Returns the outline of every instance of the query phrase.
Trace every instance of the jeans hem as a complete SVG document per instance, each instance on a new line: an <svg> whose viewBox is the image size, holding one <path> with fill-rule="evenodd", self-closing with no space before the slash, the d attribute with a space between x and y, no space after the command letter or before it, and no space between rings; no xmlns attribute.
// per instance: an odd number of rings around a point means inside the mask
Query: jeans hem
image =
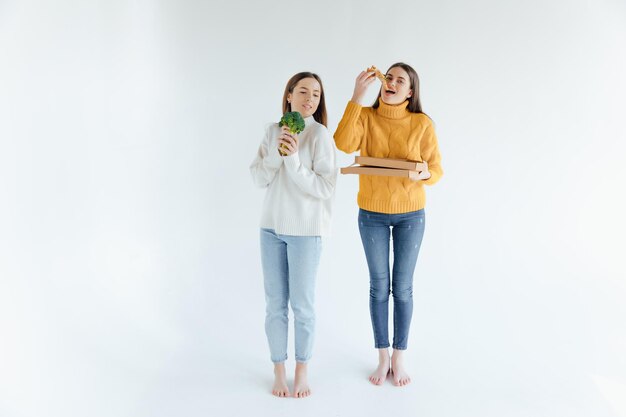
<svg viewBox="0 0 626 417"><path fill-rule="evenodd" d="M395 350L407 350L407 346L402 346L394 345L393 348Z"/></svg>

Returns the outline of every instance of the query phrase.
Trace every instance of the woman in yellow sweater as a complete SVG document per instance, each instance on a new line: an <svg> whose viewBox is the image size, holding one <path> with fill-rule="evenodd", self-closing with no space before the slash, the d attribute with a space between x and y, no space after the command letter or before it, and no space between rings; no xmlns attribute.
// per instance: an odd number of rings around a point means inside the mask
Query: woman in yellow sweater
<svg viewBox="0 0 626 417"><path fill-rule="evenodd" d="M365 156L423 161L427 167L415 181L408 178L360 175L360 186L357 200L359 208L359 228L370 274L370 311L376 348L379 354L379 365L369 379L373 384L381 385L391 371L394 384L401 387L411 381L404 368L403 353L406 349L413 306L412 295L413 275L424 231L425 221L425 186L435 184L443 174L437 139L431 119L422 112L419 96L419 80L416 71L406 63L395 63L386 72L387 86L383 85L373 106L363 108L362 100L367 89L376 79L374 71L363 71L357 76L354 92L334 135L337 148L346 153L359 152ZM389 356L388 309L389 293L393 294L394 308L393 355ZM393 239L393 269L390 275L390 238Z"/></svg>

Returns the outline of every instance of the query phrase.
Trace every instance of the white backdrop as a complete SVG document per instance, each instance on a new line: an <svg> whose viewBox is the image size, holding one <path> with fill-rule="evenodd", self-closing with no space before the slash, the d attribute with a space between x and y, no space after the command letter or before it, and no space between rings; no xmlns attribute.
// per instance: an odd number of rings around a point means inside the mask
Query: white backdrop
<svg viewBox="0 0 626 417"><path fill-rule="evenodd" d="M626 131L622 116L626 91L626 4L622 1L416 1L324 0L306 3L283 1L4 1L0 1L0 411L2 417L80 416L413 415L426 416L626 416L626 268L624 264ZM258 248L258 222L263 191L253 187L248 170L267 123L279 120L284 83L296 72L307 70L320 74L326 91L330 130L334 132L360 70L373 64L384 69L397 60L412 64L421 76L423 107L436 123L445 175L437 185L428 189L427 228L415 276L415 307L407 361L414 383L405 388L371 386L365 378L376 362L368 313L368 276L356 225L357 177L339 177L332 237L326 240L317 287L317 339L310 377L314 395L306 400L278 399L268 394L272 375L263 328L264 305ZM353 156L340 154L339 163L347 166Z"/></svg>

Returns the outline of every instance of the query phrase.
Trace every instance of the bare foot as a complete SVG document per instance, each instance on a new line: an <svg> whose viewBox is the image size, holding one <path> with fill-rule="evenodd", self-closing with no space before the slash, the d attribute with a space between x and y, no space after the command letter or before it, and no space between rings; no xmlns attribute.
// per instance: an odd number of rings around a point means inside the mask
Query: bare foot
<svg viewBox="0 0 626 417"><path fill-rule="evenodd" d="M302 398L307 397L311 395L311 391L308 385L307 376L307 363L296 363L295 377L294 382L294 397L298 398Z"/></svg>
<svg viewBox="0 0 626 417"><path fill-rule="evenodd" d="M377 385L382 385L386 379L388 374L390 370L390 360L388 351L385 347L384 349L378 349L379 353L379 364L377 368L369 377L370 383Z"/></svg>
<svg viewBox="0 0 626 417"><path fill-rule="evenodd" d="M391 360L391 368L393 376L394 385L399 386L403 386L408 385L411 381L410 377L406 372L404 368L403 361L403 351L394 349L393 354Z"/></svg>
<svg viewBox="0 0 626 417"><path fill-rule="evenodd" d="M284 363L276 363L274 367L274 371L275 377L274 384L272 390L272 394L278 397L287 397L290 395L286 379L286 373Z"/></svg>

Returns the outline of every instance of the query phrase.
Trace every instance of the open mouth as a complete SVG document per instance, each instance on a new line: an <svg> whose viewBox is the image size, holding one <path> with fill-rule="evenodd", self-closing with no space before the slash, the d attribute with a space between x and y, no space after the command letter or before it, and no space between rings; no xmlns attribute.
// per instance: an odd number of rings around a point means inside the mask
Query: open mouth
<svg viewBox="0 0 626 417"><path fill-rule="evenodd" d="M396 93L395 91L388 89L384 91L386 92L386 93L390 95L392 95Z"/></svg>

